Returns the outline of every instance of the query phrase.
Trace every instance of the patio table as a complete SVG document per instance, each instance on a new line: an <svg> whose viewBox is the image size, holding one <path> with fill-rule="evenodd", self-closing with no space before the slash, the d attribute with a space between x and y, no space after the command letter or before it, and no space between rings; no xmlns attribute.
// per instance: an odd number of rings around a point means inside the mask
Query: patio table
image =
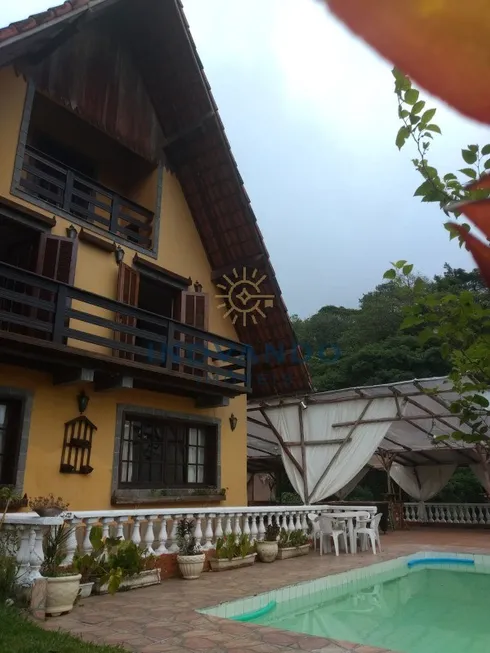
<svg viewBox="0 0 490 653"><path fill-rule="evenodd" d="M363 517L370 518L371 516L370 512L364 510L342 511L336 512L328 511L322 512L322 516L334 519L347 521L348 532L349 536L350 553L353 554L357 553L357 539L354 535L354 518Z"/></svg>

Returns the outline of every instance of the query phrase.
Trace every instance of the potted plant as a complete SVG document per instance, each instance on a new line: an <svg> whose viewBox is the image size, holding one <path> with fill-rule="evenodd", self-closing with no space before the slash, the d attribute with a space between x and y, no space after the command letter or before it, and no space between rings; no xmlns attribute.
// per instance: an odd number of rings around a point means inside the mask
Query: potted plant
<svg viewBox="0 0 490 653"><path fill-rule="evenodd" d="M198 579L204 568L205 557L200 544L196 539L194 535L194 521L185 518L180 520L177 527L177 542L179 549L179 553L177 560L180 571L184 579Z"/></svg>
<svg viewBox="0 0 490 653"><path fill-rule="evenodd" d="M257 542L257 552L260 562L272 563L277 558L278 552L278 539L280 528L276 522L271 522L266 528L265 537L263 541Z"/></svg>
<svg viewBox="0 0 490 653"><path fill-rule="evenodd" d="M282 528L280 534L278 545L278 559L286 559L308 554L310 545L308 536L300 529L289 532Z"/></svg>
<svg viewBox="0 0 490 653"><path fill-rule="evenodd" d="M71 534L71 529L63 524L48 529L45 535L43 544L44 552L44 559L40 571L41 575L47 579L46 614L53 616L57 616L71 611L78 596L81 576L73 567L63 566L63 561L66 555L66 545Z"/></svg>
<svg viewBox="0 0 490 653"><path fill-rule="evenodd" d="M2 486L0 489L0 511L5 513L10 512L17 512L23 508L28 506L28 499L27 495L22 496L21 494L17 492L13 486Z"/></svg>
<svg viewBox="0 0 490 653"><path fill-rule="evenodd" d="M103 570L101 565L94 552L83 554L77 553L74 554L73 565L74 569L81 575L80 584L80 589L79 594L80 598L87 598L91 595L95 580L97 578L102 576Z"/></svg>
<svg viewBox="0 0 490 653"><path fill-rule="evenodd" d="M251 542L250 537L246 534L242 534L238 540L234 534L230 534L223 538L218 538L216 545L215 557L210 559L210 566L213 571L220 571L254 565L256 556L255 545Z"/></svg>
<svg viewBox="0 0 490 653"><path fill-rule="evenodd" d="M94 591L98 594L115 593L120 589L134 589L160 583L160 571L156 566L156 556L147 554L133 542L116 538L108 538L102 539L102 530L97 526L93 537L95 545L97 564L95 571Z"/></svg>
<svg viewBox="0 0 490 653"><path fill-rule="evenodd" d="M62 497L55 498L52 493L44 497L40 496L30 500L29 503L29 507L41 517L54 517L58 516L68 508L69 504L63 501Z"/></svg>

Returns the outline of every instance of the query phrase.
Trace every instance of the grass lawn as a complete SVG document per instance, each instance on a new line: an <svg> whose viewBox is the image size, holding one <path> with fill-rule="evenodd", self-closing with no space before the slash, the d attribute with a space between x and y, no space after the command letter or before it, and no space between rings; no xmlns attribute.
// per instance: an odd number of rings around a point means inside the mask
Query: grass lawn
<svg viewBox="0 0 490 653"><path fill-rule="evenodd" d="M100 646L83 642L79 639L67 634L45 630L29 621L16 610L12 608L6 608L0 605L0 653L122 653L123 649L118 647Z"/></svg>

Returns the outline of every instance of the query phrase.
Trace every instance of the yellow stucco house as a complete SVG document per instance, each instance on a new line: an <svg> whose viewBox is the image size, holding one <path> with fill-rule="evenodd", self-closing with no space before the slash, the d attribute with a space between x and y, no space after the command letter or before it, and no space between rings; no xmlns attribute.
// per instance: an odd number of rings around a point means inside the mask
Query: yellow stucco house
<svg viewBox="0 0 490 653"><path fill-rule="evenodd" d="M73 0L0 30L0 485L13 485L31 497L51 493L68 501L72 510L100 510L112 507L247 505L247 399L309 390L309 382L265 247L178 0ZM269 347L285 351L285 360L268 360Z"/></svg>

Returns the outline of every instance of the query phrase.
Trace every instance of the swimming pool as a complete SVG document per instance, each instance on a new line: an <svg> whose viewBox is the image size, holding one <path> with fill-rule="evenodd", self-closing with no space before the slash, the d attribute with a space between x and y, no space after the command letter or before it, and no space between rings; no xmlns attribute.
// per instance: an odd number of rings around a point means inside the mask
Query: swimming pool
<svg viewBox="0 0 490 653"><path fill-rule="evenodd" d="M358 643L408 653L488 653L490 638L490 616L488 608L490 593L490 556L422 552L418 554L389 561L273 591L243 600L226 603L201 611L210 614L306 634Z"/></svg>

